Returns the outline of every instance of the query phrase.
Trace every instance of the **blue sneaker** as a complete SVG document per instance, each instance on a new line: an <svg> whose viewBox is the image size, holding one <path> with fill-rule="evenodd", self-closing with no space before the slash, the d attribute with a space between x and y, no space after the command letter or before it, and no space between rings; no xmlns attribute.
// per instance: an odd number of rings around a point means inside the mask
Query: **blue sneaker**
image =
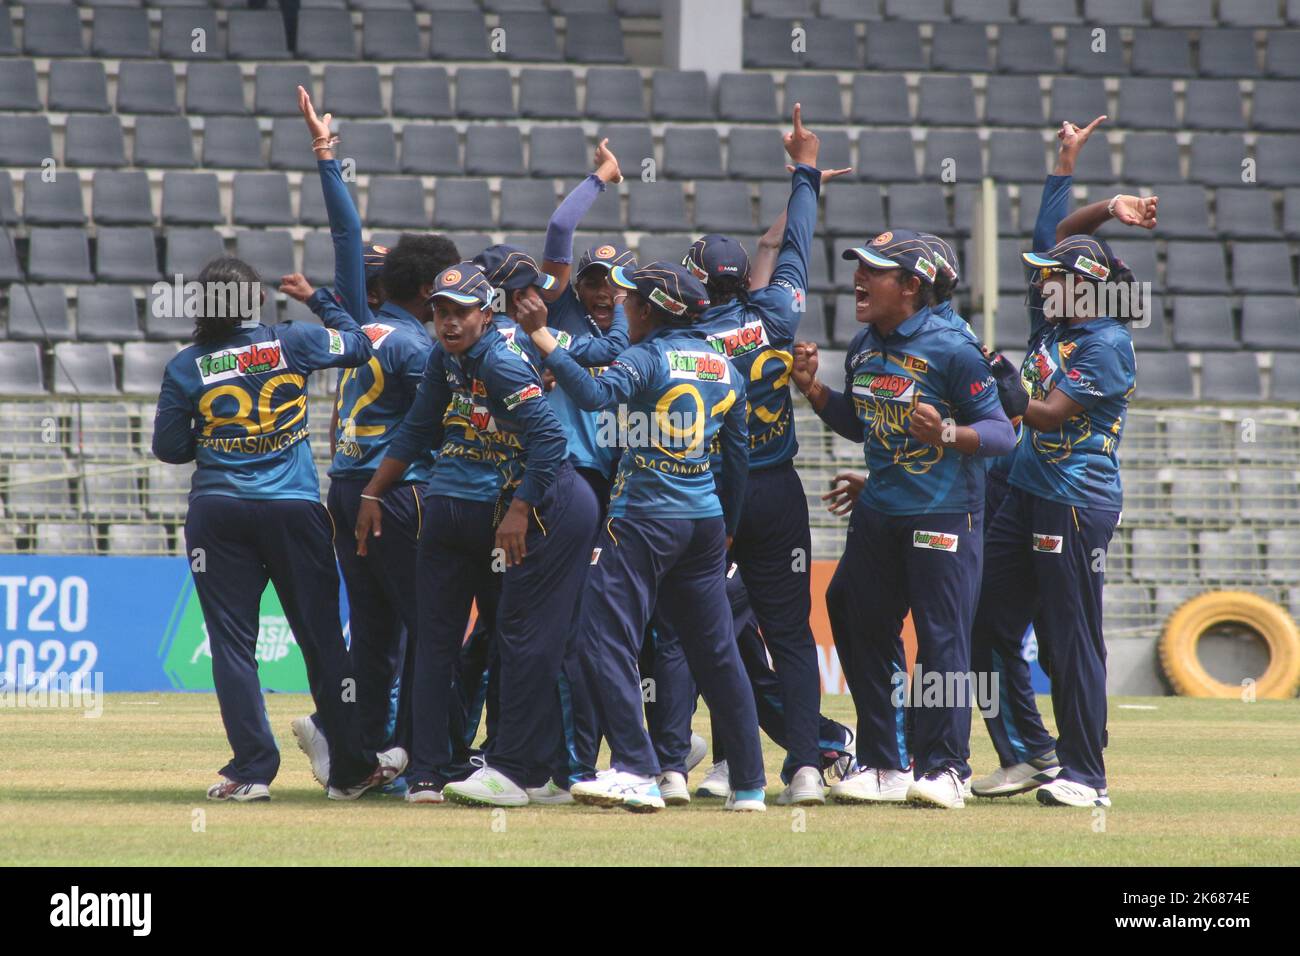
<svg viewBox="0 0 1300 956"><path fill-rule="evenodd" d="M405 797L409 789L408 783L404 775L395 778L391 781L378 789L379 793L390 796Z"/></svg>
<svg viewBox="0 0 1300 956"><path fill-rule="evenodd" d="M761 789L744 789L732 791L728 797L723 810L745 812L765 812L766 808L765 799L765 791Z"/></svg>

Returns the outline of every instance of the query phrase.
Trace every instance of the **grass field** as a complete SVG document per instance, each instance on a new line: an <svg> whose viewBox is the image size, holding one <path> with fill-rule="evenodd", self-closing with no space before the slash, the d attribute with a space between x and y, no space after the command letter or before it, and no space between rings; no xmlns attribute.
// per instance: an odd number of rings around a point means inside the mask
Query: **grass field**
<svg viewBox="0 0 1300 956"><path fill-rule="evenodd" d="M289 721L310 707L303 696L273 695L267 701L284 760L269 804L229 805L208 803L203 793L228 755L214 696L205 694L108 695L101 718L87 719L78 711L0 710L0 824L6 865L493 864L856 864L1013 864L1098 865L1294 864L1300 857L1300 701L1245 703L1174 698L1112 699L1107 760L1113 807L1098 818L1089 810L1044 809L1030 795L995 802L973 801L962 811L828 805L802 814L777 806L779 753L765 738L770 808L764 816L722 813L716 800L646 816L584 807L532 808L497 812L444 805L416 807L376 794L351 804L326 801L289 733ZM978 719L971 758L977 774L988 772L996 761ZM827 697L825 712L852 723L850 698ZM695 727L707 733L707 716L700 712Z"/></svg>

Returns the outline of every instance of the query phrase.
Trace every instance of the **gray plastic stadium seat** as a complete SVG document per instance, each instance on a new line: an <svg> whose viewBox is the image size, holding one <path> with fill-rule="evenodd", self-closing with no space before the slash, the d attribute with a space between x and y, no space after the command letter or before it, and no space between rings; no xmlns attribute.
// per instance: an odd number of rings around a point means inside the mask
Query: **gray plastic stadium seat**
<svg viewBox="0 0 1300 956"><path fill-rule="evenodd" d="M368 61L390 60L394 61L427 59L428 54L422 43L420 31L413 11L405 10L368 10L363 19L362 58Z"/></svg>
<svg viewBox="0 0 1300 956"><path fill-rule="evenodd" d="M721 144L717 131L712 128L684 127L666 127L664 135L664 160L661 173L675 179L714 179L723 177Z"/></svg>
<svg viewBox="0 0 1300 956"><path fill-rule="evenodd" d="M1218 350L1237 348L1230 304L1226 298L1221 296L1176 296L1173 300L1173 341L1176 348Z"/></svg>
<svg viewBox="0 0 1300 956"><path fill-rule="evenodd" d="M91 113L105 113L109 111L107 92L107 81L102 63L91 61L77 61L53 60L50 65L48 97L49 109L53 111ZM4 88L4 83L0 81L0 88Z"/></svg>
<svg viewBox="0 0 1300 956"><path fill-rule="evenodd" d="M744 20L742 46L744 67L752 68L796 69L803 65L801 55L793 51L793 32L795 25L793 20L782 18L751 18Z"/></svg>
<svg viewBox="0 0 1300 956"><path fill-rule="evenodd" d="M1129 132L1124 139L1122 154L1122 168L1124 177L1138 180L1149 179L1153 176L1170 180L1179 179L1179 150L1174 134L1161 132Z"/></svg>
<svg viewBox="0 0 1300 956"><path fill-rule="evenodd" d="M40 111L42 107L37 90L37 76L34 60L0 60L0 109L7 111Z"/></svg>
<svg viewBox="0 0 1300 956"><path fill-rule="evenodd" d="M323 104L337 115L353 118L382 117L386 115L382 101L378 69L369 65L326 65L324 71L324 89Z"/></svg>
<svg viewBox="0 0 1300 956"><path fill-rule="evenodd" d="M36 227L29 231L29 246L28 277L35 282L91 282L89 250L86 233L78 228L52 228Z"/></svg>
<svg viewBox="0 0 1300 956"><path fill-rule="evenodd" d="M1244 347L1262 350L1278 349L1292 351L1300 349L1300 304L1294 296L1261 296L1248 294L1243 300L1242 317L1242 342Z"/></svg>
<svg viewBox="0 0 1300 956"><path fill-rule="evenodd" d="M122 391L127 394L157 395L162 381L165 367L177 351L175 345L165 344L128 342L122 348ZM183 470L172 466L158 466L178 473Z"/></svg>
<svg viewBox="0 0 1300 956"><path fill-rule="evenodd" d="M146 479L146 510L150 517L183 521L188 509L188 494L190 490L194 468L192 464L179 466L157 463L149 467ZM157 394L158 387L149 390L141 389L140 394ZM162 371L158 370L161 382ZM178 532L182 542L184 536Z"/></svg>
<svg viewBox="0 0 1300 956"><path fill-rule="evenodd" d="M627 169L637 173L642 167L642 161L655 158L653 138L649 127L630 125L611 126L600 127L596 137L597 141L607 138L610 140L610 147L619 157Z"/></svg>
<svg viewBox="0 0 1300 956"><path fill-rule="evenodd" d="M1096 117L1109 113L1105 88L1102 80L1094 77L1081 77L1063 76L1053 80L1049 113L1054 124L1067 119L1078 124L1086 124Z"/></svg>
<svg viewBox="0 0 1300 956"><path fill-rule="evenodd" d="M1224 248L1216 243L1201 242L1171 241L1166 246L1166 273L1165 286L1168 291L1180 293L1226 293L1228 286Z"/></svg>
<svg viewBox="0 0 1300 956"><path fill-rule="evenodd" d="M509 72L503 68L490 67L462 68L457 75L456 109L458 116L474 118L500 118L516 116Z"/></svg>
<svg viewBox="0 0 1300 956"><path fill-rule="evenodd" d="M102 227L98 229L96 239L96 275L100 282L155 282L159 277L158 260L153 231L150 227L132 226L128 227Z"/></svg>
<svg viewBox="0 0 1300 956"><path fill-rule="evenodd" d="M1243 109L1244 104L1241 89L1235 80L1202 79L1187 80L1184 116L1184 125L1191 129L1241 130L1245 128Z"/></svg>
<svg viewBox="0 0 1300 956"><path fill-rule="evenodd" d="M9 287L9 319L7 337L16 340L66 340L73 337L71 323L67 308L66 297L62 285L25 284L15 284Z"/></svg>
<svg viewBox="0 0 1300 956"><path fill-rule="evenodd" d="M557 203L554 186L551 180L530 180L508 179L502 181L499 224L502 229L519 230L545 230Z"/></svg>
<svg viewBox="0 0 1300 956"><path fill-rule="evenodd" d="M269 158L269 166L273 169L287 169L315 173L317 169L317 164L309 143L306 139L303 124L300 118L278 117L273 120ZM340 158L348 158L354 151L351 147L356 145L350 142L340 142Z"/></svg>
<svg viewBox="0 0 1300 956"><path fill-rule="evenodd" d="M223 223L217 175L211 173L167 172L163 179L162 202L162 220L165 225L210 225Z"/></svg>
<svg viewBox="0 0 1300 956"><path fill-rule="evenodd" d="M1003 25L999 29L997 68L1000 72L1035 74L1052 73L1057 72L1058 59L1050 27L1038 24Z"/></svg>
<svg viewBox="0 0 1300 956"><path fill-rule="evenodd" d="M499 24L506 38L504 48L498 54L503 60L533 62L559 62L561 57L553 20L548 12L514 12L501 14Z"/></svg>
<svg viewBox="0 0 1300 956"><path fill-rule="evenodd" d="M455 180L451 179L440 179L434 186L433 226L437 229L451 229L484 230L492 227L493 220L490 194L487 182L480 179Z"/></svg>
<svg viewBox="0 0 1300 956"><path fill-rule="evenodd" d="M583 229L608 233L617 233L623 230L620 186L611 186L601 193L583 218L582 225ZM562 185L561 195L566 196L578 183L571 180ZM593 244L588 241L587 246Z"/></svg>
<svg viewBox="0 0 1300 956"><path fill-rule="evenodd" d="M1036 23L1045 23L1051 25L1074 24L1081 22L1078 12L1078 0L1018 0L1018 13L1021 20Z"/></svg>
<svg viewBox="0 0 1300 956"><path fill-rule="evenodd" d="M750 0L749 11L751 15L761 17L812 17L815 13L813 0Z"/></svg>
<svg viewBox="0 0 1300 956"><path fill-rule="evenodd" d="M680 183L661 180L651 183L632 181L629 187L628 225L630 229L651 232L673 230L688 222L684 197Z"/></svg>
<svg viewBox="0 0 1300 956"><path fill-rule="evenodd" d="M1145 400L1189 400L1193 398L1193 386L1190 366L1185 352L1138 352L1137 357L1137 378L1138 398Z"/></svg>
<svg viewBox="0 0 1300 956"><path fill-rule="evenodd" d="M918 22L935 22L943 19L946 13L946 5L945 0L885 0L883 8L883 16L892 19L910 20Z"/></svg>
<svg viewBox="0 0 1300 956"><path fill-rule="evenodd" d="M305 234L302 273L314 285L332 285L334 280L334 258L332 237L324 231L313 231Z"/></svg>
<svg viewBox="0 0 1300 956"><path fill-rule="evenodd" d="M863 327L856 319L855 297L849 293L835 296L830 338L833 344L840 348L845 348Z"/></svg>
<svg viewBox="0 0 1300 956"><path fill-rule="evenodd" d="M166 231L166 253L164 273L168 278L178 274L186 278L194 278L209 261L226 253L221 236L212 228L188 228L174 227Z"/></svg>
<svg viewBox="0 0 1300 956"><path fill-rule="evenodd" d="M1222 23L1231 26L1259 28L1266 27L1278 27L1282 25L1282 21L1278 14L1277 4L1267 3L1245 4L1219 3L1219 18Z"/></svg>
<svg viewBox="0 0 1300 956"><path fill-rule="evenodd" d="M1270 581L1292 584L1300 583L1300 536L1296 535L1292 529L1272 528L1266 531L1267 568L1268 576Z"/></svg>
<svg viewBox="0 0 1300 956"><path fill-rule="evenodd" d="M1253 30L1237 29L1203 29L1200 34L1200 75L1208 77L1228 77L1253 78L1260 75L1254 34Z"/></svg>
<svg viewBox="0 0 1300 956"><path fill-rule="evenodd" d="M900 228L944 234L950 227L949 217L942 186L935 184L894 184L889 187L888 198L889 213L888 224L891 228Z"/></svg>
<svg viewBox="0 0 1300 956"><path fill-rule="evenodd" d="M714 232L727 234L736 233L746 235L753 231L754 225L752 205L747 184L739 182L721 182L697 186L695 197L695 228L702 233Z"/></svg>
<svg viewBox="0 0 1300 956"><path fill-rule="evenodd" d="M203 166L211 168L248 169L262 169L266 165L263 159L262 138L257 120L248 116L230 117L208 117L204 124Z"/></svg>
<svg viewBox="0 0 1300 956"><path fill-rule="evenodd" d="M95 172L93 183L92 216L97 225L152 225L154 219L147 173L143 171L129 171L121 172L101 170Z"/></svg>
<svg viewBox="0 0 1300 956"><path fill-rule="evenodd" d="M881 15L881 0L821 0L819 8L821 16L845 20L879 20Z"/></svg>
<svg viewBox="0 0 1300 956"><path fill-rule="evenodd" d="M8 465L8 479L11 484L8 494L9 514L16 518L72 518L75 514L68 477L71 467L63 461L45 460L29 462L14 462Z"/></svg>
<svg viewBox="0 0 1300 956"><path fill-rule="evenodd" d="M570 17L564 29L564 60L570 62L628 62L628 57L623 48L623 27L615 15L603 13L591 13L581 17Z"/></svg>
<svg viewBox="0 0 1300 956"><path fill-rule="evenodd" d="M283 19L279 10L273 9L252 10L235 8L228 11L227 38L227 57L232 60L248 60L265 61L289 59L291 54L288 49ZM376 14L372 13L367 16L367 22Z"/></svg>
<svg viewBox="0 0 1300 956"><path fill-rule="evenodd" d="M860 241L883 230L885 223L880 187L873 184L860 184L844 183L834 190L828 190L826 196L826 210L823 222L824 229L832 236L845 236L854 241ZM788 200L788 188L784 192Z"/></svg>
<svg viewBox="0 0 1300 956"><path fill-rule="evenodd" d="M395 173L399 170L396 142L392 126L381 122L352 122L344 121L339 124L340 147L338 153L341 160L351 159L355 164L355 170L358 175L369 175ZM303 149L308 156L312 156L310 149Z"/></svg>
<svg viewBox="0 0 1300 956"><path fill-rule="evenodd" d="M1274 135L1262 134L1256 139L1255 154L1259 183L1270 186L1300 186L1300 165L1294 161L1296 156L1300 154L1300 135Z"/></svg>
<svg viewBox="0 0 1300 956"><path fill-rule="evenodd" d="M1136 528L1132 530L1131 575L1136 580L1163 580L1190 581L1194 573L1192 558L1192 533L1186 529L1168 529Z"/></svg>
<svg viewBox="0 0 1300 956"><path fill-rule="evenodd" d="M168 553L168 536L166 526L159 524L128 524L114 523L107 526L107 546L109 554L163 555Z"/></svg>
<svg viewBox="0 0 1300 956"><path fill-rule="evenodd" d="M956 24L943 22L934 24L931 54L931 68L935 70L968 73L989 71L992 45L986 35L983 24Z"/></svg>
<svg viewBox="0 0 1300 956"><path fill-rule="evenodd" d="M1216 25L1212 0L1152 0L1152 20L1157 24L1166 26L1211 27Z"/></svg>
<svg viewBox="0 0 1300 956"><path fill-rule="evenodd" d="M926 139L925 154L922 169L922 178L933 181L943 179L949 169L960 183L976 182L985 174L978 134L974 131L954 131L940 130L930 132Z"/></svg>
<svg viewBox="0 0 1300 956"><path fill-rule="evenodd" d="M66 172L51 181L43 180L41 172L32 171L24 174L23 181L24 208L22 217L30 225L83 225L86 220L82 200L80 177L76 172Z"/></svg>
<svg viewBox="0 0 1300 956"><path fill-rule="evenodd" d="M92 56L106 58L148 58L154 55L152 47L147 10L140 9L106 8L95 9L90 52Z"/></svg>
<svg viewBox="0 0 1300 956"><path fill-rule="evenodd" d="M1242 294L1251 292L1262 293L1295 293L1296 285L1289 248L1285 242L1234 242L1232 251L1233 257L1232 283L1235 291Z"/></svg>
<svg viewBox="0 0 1300 956"><path fill-rule="evenodd" d="M350 61L358 59L356 36L349 11L343 10L327 10L312 10L311 16L300 17L296 44L298 56L309 61ZM259 73L267 67L261 66Z"/></svg>
<svg viewBox="0 0 1300 956"><path fill-rule="evenodd" d="M15 44L12 25L7 7L4 11L0 11L0 55L11 56L18 52Z"/></svg>
<svg viewBox="0 0 1300 956"><path fill-rule="evenodd" d="M1082 76L1101 76L1126 75L1128 71L1125 61L1123 42L1117 32L1108 34L1105 49L1100 49L1093 35L1094 27L1071 27L1067 29L1064 67L1066 74Z"/></svg>
<svg viewBox="0 0 1300 956"><path fill-rule="evenodd" d="M1027 126L1039 129L1043 126L1044 120L1042 97L1036 77L1012 75L989 75L985 97L985 121L988 125L1000 127L1013 126Z"/></svg>
<svg viewBox="0 0 1300 956"><path fill-rule="evenodd" d="M466 130L465 169L470 176L520 176L525 175L522 138L519 129L513 126L498 126L472 125Z"/></svg>
<svg viewBox="0 0 1300 956"><path fill-rule="evenodd" d="M11 225L17 223L19 219L14 200L12 177L8 171L0 170L0 224Z"/></svg>
<svg viewBox="0 0 1300 956"><path fill-rule="evenodd" d="M897 74L884 74L878 75L858 74L853 77L851 100L850 122L863 125L909 125L912 119L908 103L908 95L905 77Z"/></svg>
<svg viewBox="0 0 1300 956"><path fill-rule="evenodd" d="M1186 31L1171 29L1139 29L1134 30L1131 70L1137 75L1187 77L1195 75L1192 65L1190 39Z"/></svg>
<svg viewBox="0 0 1300 956"><path fill-rule="evenodd" d="M1290 523L1296 522L1298 508L1296 472L1288 468L1240 467L1238 473L1240 517L1247 520L1274 523L1281 519Z"/></svg>
<svg viewBox="0 0 1300 956"><path fill-rule="evenodd" d="M770 73L727 73L720 76L718 86L718 117L724 121L749 122L772 122L780 116L777 105L775 83Z"/></svg>
<svg viewBox="0 0 1300 956"><path fill-rule="evenodd" d="M529 156L529 174L536 177L558 177L579 175L590 163L590 155L582 128L575 126L534 126L531 130Z"/></svg>
<svg viewBox="0 0 1300 956"><path fill-rule="evenodd" d="M1216 355L1212 361L1204 362L1201 371L1201 398L1208 401L1237 402L1255 402L1262 398L1261 378L1255 354L1251 351L1224 355Z"/></svg>
<svg viewBox="0 0 1300 956"><path fill-rule="evenodd" d="M117 113L176 114L179 110L176 92L175 75L170 63L156 61L127 61L121 65L118 77L116 108Z"/></svg>
<svg viewBox="0 0 1300 956"><path fill-rule="evenodd" d="M868 70L897 71L923 71L928 68L922 48L919 30L915 24L895 22L868 23L866 30L865 63Z"/></svg>
<svg viewBox="0 0 1300 956"><path fill-rule="evenodd" d="M444 67L427 65L423 66L401 65L393 68L391 109L394 116L424 119L429 118L449 118L455 114L451 105L450 80Z"/></svg>
<svg viewBox="0 0 1300 956"><path fill-rule="evenodd" d="M784 151L779 133L774 129L746 129L737 127L732 129L728 141L728 175L746 181L766 179L789 179L785 168Z"/></svg>
<svg viewBox="0 0 1300 956"><path fill-rule="evenodd" d="M455 10L437 14L432 20L431 46L430 55L435 62L450 60L488 60L494 58L489 49L486 21L479 10Z"/></svg>
<svg viewBox="0 0 1300 956"><path fill-rule="evenodd" d="M656 70L652 77L651 92L651 114L655 119L664 120L705 121L714 119L711 93L706 75L701 71Z"/></svg>
<svg viewBox="0 0 1300 956"><path fill-rule="evenodd" d="M1283 190L1283 205L1282 228L1283 234L1292 239L1300 238L1300 188L1293 187ZM3 219L3 209L0 207L0 219ZM2 195L0 196L0 206L3 206Z"/></svg>
<svg viewBox="0 0 1300 956"><path fill-rule="evenodd" d="M1043 139L1040 131L1002 131L989 139L989 175L999 182L1010 182L1029 181L1042 178L1047 168Z"/></svg>
<svg viewBox="0 0 1300 956"><path fill-rule="evenodd" d="M369 187L365 222L369 225L404 229L427 230L430 221L421 180L414 177L377 177L372 180Z"/></svg>
<svg viewBox="0 0 1300 956"><path fill-rule="evenodd" d="M235 255L254 267L267 282L273 285L278 284L279 277L296 271L293 241L288 232L273 230L240 230L235 233Z"/></svg>
<svg viewBox="0 0 1300 956"><path fill-rule="evenodd" d="M1157 350L1165 350L1171 347L1171 334L1164 304L1158 295L1152 295L1150 305L1150 315L1134 318L1129 325L1134 349Z"/></svg>
<svg viewBox="0 0 1300 956"><path fill-rule="evenodd" d="M43 116L0 116L0 166L39 166L46 157L55 155L55 149L49 128L49 119Z"/></svg>
<svg viewBox="0 0 1300 956"><path fill-rule="evenodd" d="M133 164L138 167L170 167L189 168L194 166L193 137L189 121L183 116L140 116L136 121Z"/></svg>
<svg viewBox="0 0 1300 956"><path fill-rule="evenodd" d="M678 234L643 236L637 249L637 258L639 265L644 266L652 262L666 262L679 264L692 244L694 237L686 234Z"/></svg>
<svg viewBox="0 0 1300 956"><path fill-rule="evenodd" d="M255 79L254 116L292 116L298 118L301 131L301 121L297 103L296 88L300 85L311 91L313 87L310 72L306 64L262 64L257 67ZM313 14L311 20L330 11L321 11ZM302 42L300 33L300 47Z"/></svg>
<svg viewBox="0 0 1300 956"><path fill-rule="evenodd" d="M1168 79L1125 76L1120 84L1117 117L1117 124L1135 129L1175 129L1179 127L1176 115L1172 82Z"/></svg>
<svg viewBox="0 0 1300 956"><path fill-rule="evenodd" d="M1295 100L1297 89L1295 82L1279 81L1256 81L1254 88L1251 128L1257 130L1288 132L1300 127L1300 121L1296 117L1296 104Z"/></svg>
<svg viewBox="0 0 1300 956"><path fill-rule="evenodd" d="M36 550L42 554L66 555L91 554L96 553L96 538L95 529L92 525L83 523L71 524L51 522L41 522L36 525L35 542Z"/></svg>
<svg viewBox="0 0 1300 956"><path fill-rule="evenodd" d="M1139 281L1152 281L1154 285L1157 272L1155 245L1136 237L1137 229L1126 229L1121 233L1105 237L1110 244L1113 252L1127 264Z"/></svg>
<svg viewBox="0 0 1300 956"><path fill-rule="evenodd" d="M44 378L41 359L40 348L36 343L0 341L0 381L4 381L6 394L31 395L45 393ZM17 287L11 287L11 295Z"/></svg>
<svg viewBox="0 0 1300 956"><path fill-rule="evenodd" d="M802 55L805 66L815 69L836 70L859 70L862 66L862 58L859 53L856 35L852 29L846 29L842 21L826 18L803 18L802 23L806 36L805 46L806 52Z"/></svg>
<svg viewBox="0 0 1300 956"><path fill-rule="evenodd" d="M1280 239L1282 234L1276 223L1274 196L1270 191L1252 187L1236 189L1224 187L1216 192L1216 232L1222 237L1232 239ZM1165 198L1161 195L1159 208L1161 231L1163 232Z"/></svg>
<svg viewBox="0 0 1300 956"><path fill-rule="evenodd" d="M1171 510L1175 517L1195 522L1220 522L1235 518L1238 507L1238 498L1232 492L1232 486L1224 470L1217 468L1173 468L1171 474Z"/></svg>
<svg viewBox="0 0 1300 956"><path fill-rule="evenodd" d="M520 75L519 114L525 118L576 119L580 116L577 105L577 87L574 75L571 71L560 69L526 69L522 70Z"/></svg>
<svg viewBox="0 0 1300 956"><path fill-rule="evenodd" d="M118 394L115 367L109 346L105 343L84 343L63 342L54 345L54 393L107 394Z"/></svg>
<svg viewBox="0 0 1300 956"><path fill-rule="evenodd" d="M159 38L159 56L164 60L182 60L223 59L224 50L215 11L198 7L188 7L162 10ZM195 30L203 30L203 51L195 50Z"/></svg>
<svg viewBox="0 0 1300 956"><path fill-rule="evenodd" d="M402 172L420 175L461 175L463 171L460 160L459 137L456 128L450 125L416 124L412 123L405 126L402 133Z"/></svg>
<svg viewBox="0 0 1300 956"><path fill-rule="evenodd" d="M917 123L929 126L970 126L979 124L979 118L976 112L973 86L968 76L931 76L920 78L917 112Z"/></svg>
<svg viewBox="0 0 1300 956"><path fill-rule="evenodd" d="M488 13L495 13L519 11L539 11L544 9L545 4L544 0L480 0L482 6Z"/></svg>
<svg viewBox="0 0 1300 956"><path fill-rule="evenodd" d="M649 115L644 102L643 84L639 71L630 69L594 68L588 71L585 84L586 95L584 115L590 119L626 121L647 120Z"/></svg>
<svg viewBox="0 0 1300 956"><path fill-rule="evenodd" d="M1169 238L1204 239L1212 234L1209 219L1207 189L1198 185L1167 184L1153 186L1152 191L1159 196L1159 230L1162 236ZM1126 170L1139 168L1131 165L1126 157L1124 166Z"/></svg>
<svg viewBox="0 0 1300 956"><path fill-rule="evenodd" d="M877 182L910 181L914 180L916 167L914 150L911 137L907 130L864 130L859 137L859 155L871 158L870 162L861 165L857 171L858 178ZM733 130L732 138L733 144L737 133Z"/></svg>
<svg viewBox="0 0 1300 956"><path fill-rule="evenodd" d="M247 116L249 112L244 102L243 87L239 65L232 63L214 63L203 62L193 64L187 69L186 78L185 113L194 115Z"/></svg>
<svg viewBox="0 0 1300 956"><path fill-rule="evenodd" d="M138 311L132 289L123 285L81 285L77 291L77 334L80 341L134 341L144 338L139 326ZM157 275L156 258L153 272Z"/></svg>
<svg viewBox="0 0 1300 956"><path fill-rule="evenodd" d="M237 225L256 226L287 225L295 222L292 210L287 176L282 173L237 173L233 178L232 222Z"/></svg>
<svg viewBox="0 0 1300 956"><path fill-rule="evenodd" d="M51 4L29 4L24 7L23 36L23 53L28 56L47 57L63 57L82 56L86 53L83 44L78 8L71 5Z"/></svg>
<svg viewBox="0 0 1300 956"><path fill-rule="evenodd" d="M1290 30L1286 31L1269 31L1265 62L1265 71L1268 76L1280 78L1300 78L1300 31Z"/></svg>
<svg viewBox="0 0 1300 956"><path fill-rule="evenodd" d="M24 276L19 260L15 243L12 235L8 230L0 231L0 283L8 283L22 280Z"/></svg>
<svg viewBox="0 0 1300 956"><path fill-rule="evenodd" d="M72 114L68 119L65 131L64 160L66 166L112 168L126 166L125 141L120 119L115 115Z"/></svg>
<svg viewBox="0 0 1300 956"><path fill-rule="evenodd" d="M1233 186L1242 184L1242 162L1247 158L1248 153L1244 139L1240 134L1199 132L1192 136L1189 175L1191 181L1212 185L1224 185ZM1263 165L1260 161L1259 182L1265 182Z"/></svg>
<svg viewBox="0 0 1300 956"><path fill-rule="evenodd" d="M954 21L981 23L1015 23L1016 18L1012 11L1012 0L952 0L952 17Z"/></svg>

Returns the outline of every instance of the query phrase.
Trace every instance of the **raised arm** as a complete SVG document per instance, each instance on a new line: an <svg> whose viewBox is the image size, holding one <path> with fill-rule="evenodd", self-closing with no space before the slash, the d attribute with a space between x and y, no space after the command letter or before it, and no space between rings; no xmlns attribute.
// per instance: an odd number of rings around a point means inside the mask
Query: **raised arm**
<svg viewBox="0 0 1300 956"><path fill-rule="evenodd" d="M642 349L634 348L626 351L598 376L593 376L571 358L565 350L557 348L545 358L544 367L554 375L558 386L562 387L580 408L591 411L615 406L625 402L648 385L648 380L651 374L650 357Z"/></svg>
<svg viewBox="0 0 1300 956"><path fill-rule="evenodd" d="M821 383L817 377L819 361L817 344L810 342L795 343L791 377L802 394L806 397L818 416L839 435L857 443L863 443L865 439L864 427L857 415L848 393L851 388L850 377L846 371L846 381L845 392L838 392Z"/></svg>
<svg viewBox="0 0 1300 956"><path fill-rule="evenodd" d="M542 270L557 279L552 289L541 293L545 301L554 301L567 288L573 260L573 235L578 225L608 183L620 183L623 179L616 156L608 149L608 139L602 139L595 152L595 171L587 176L561 203L552 215L547 228L544 248Z"/></svg>

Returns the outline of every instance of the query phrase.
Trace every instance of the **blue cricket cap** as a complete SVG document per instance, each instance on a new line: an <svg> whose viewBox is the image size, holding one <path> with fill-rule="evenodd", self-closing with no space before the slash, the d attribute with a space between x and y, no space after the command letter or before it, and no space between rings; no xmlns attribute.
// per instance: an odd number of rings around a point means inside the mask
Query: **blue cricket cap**
<svg viewBox="0 0 1300 956"><path fill-rule="evenodd" d="M718 234L707 234L694 242L681 262L694 277L703 283L725 276L733 276L743 280L748 278L750 270L750 260L744 247L736 239Z"/></svg>
<svg viewBox="0 0 1300 956"><path fill-rule="evenodd" d="M1021 254L1026 265L1039 269L1060 269L1092 281L1103 282L1110 280L1116 272L1127 267L1112 251L1106 241L1087 234L1069 235L1043 254L1033 252Z"/></svg>
<svg viewBox="0 0 1300 956"><path fill-rule="evenodd" d="M637 265L634 253L626 247L616 243L605 242L591 247L584 251L578 260L574 275L580 275L589 268L595 266L603 267L608 270L618 266L628 269L635 269Z"/></svg>
<svg viewBox="0 0 1300 956"><path fill-rule="evenodd" d="M853 247L844 251L841 257L846 260L857 259L870 268L887 270L901 268L928 282L934 282L938 274L938 267L934 260L934 253L930 245L921 234L911 230L896 229L879 234L866 245Z"/></svg>
<svg viewBox="0 0 1300 956"><path fill-rule="evenodd" d="M674 324L689 324L709 307L710 301L705 285L682 266L663 262L654 262L645 266L630 270L617 266L610 270L610 279L617 287L636 292L649 303L662 309L671 316Z"/></svg>
<svg viewBox="0 0 1300 956"><path fill-rule="evenodd" d="M481 269L474 262L461 262L442 271L435 279L434 290L429 300L444 297L463 305L489 306L494 296L494 289Z"/></svg>
<svg viewBox="0 0 1300 956"><path fill-rule="evenodd" d="M933 262L940 273L946 274L954 285L958 282L960 276L959 263L954 249L947 241L940 237L927 233L919 233L920 238L930 247Z"/></svg>
<svg viewBox="0 0 1300 956"><path fill-rule="evenodd" d="M521 290L531 285L548 291L556 285L554 277L541 271L536 261L526 252L518 247L502 244L488 246L471 260L481 269L491 285L510 290Z"/></svg>

